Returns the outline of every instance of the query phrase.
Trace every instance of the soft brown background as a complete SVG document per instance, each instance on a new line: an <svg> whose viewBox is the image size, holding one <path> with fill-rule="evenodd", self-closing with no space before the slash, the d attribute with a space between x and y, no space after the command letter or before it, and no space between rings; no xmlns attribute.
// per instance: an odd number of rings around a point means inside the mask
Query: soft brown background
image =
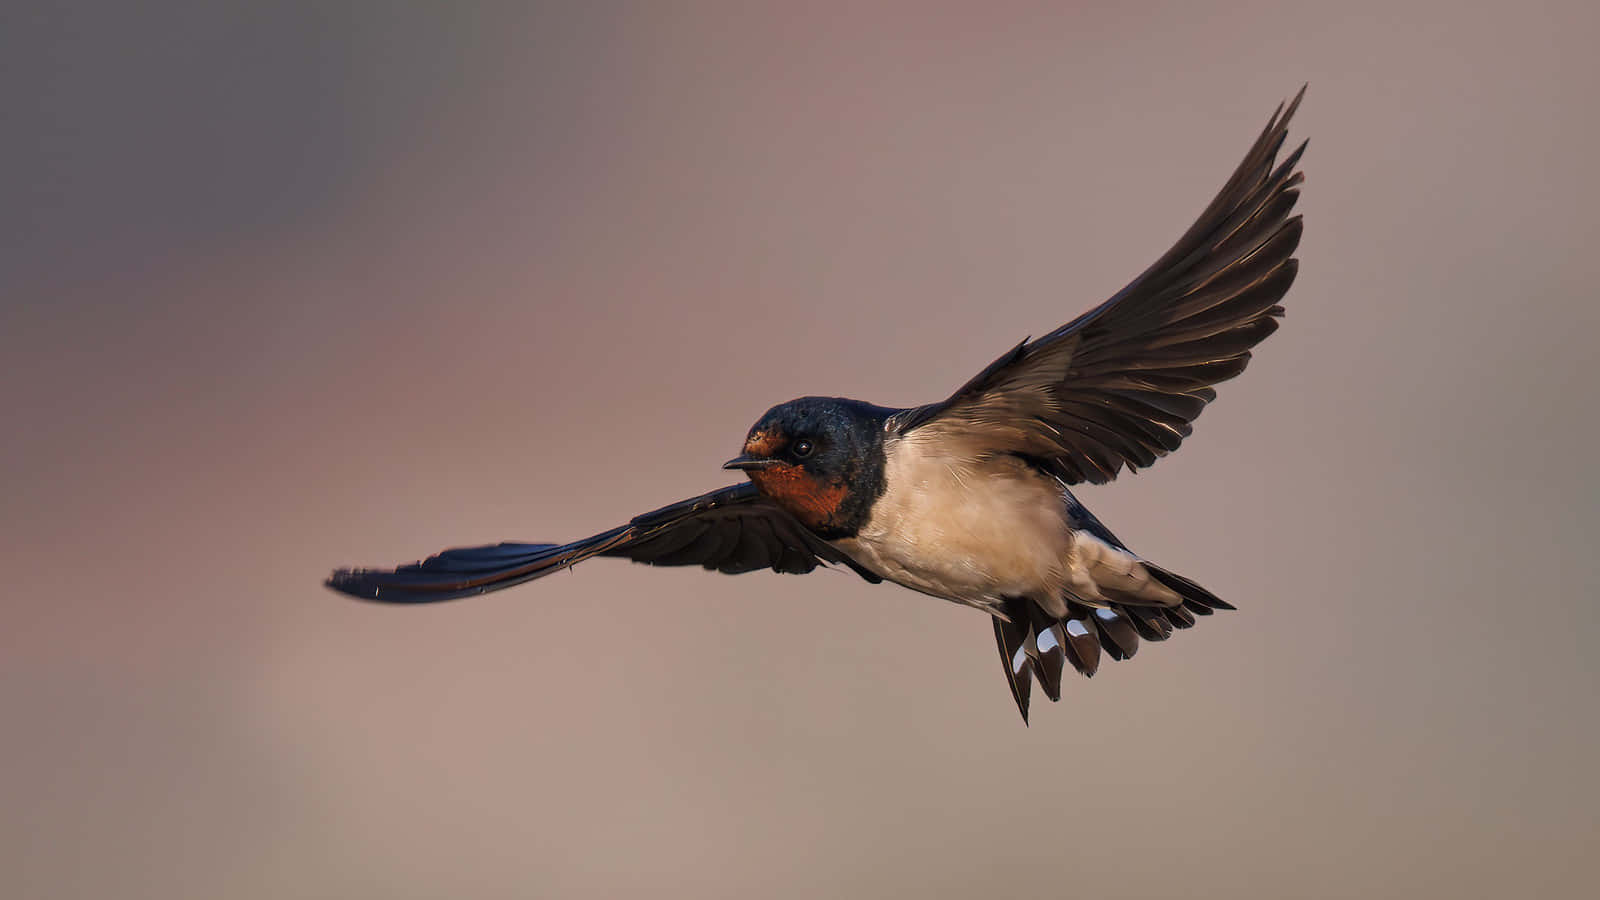
<svg viewBox="0 0 1600 900"><path fill-rule="evenodd" d="M1596 382L1596 15L1591 4L1322 3L957 5L781 10L779 4L495 12L353 3L167 3L9 7L0 26L4 128L0 247L5 623L0 630L0 894L17 898L855 897L1594 897L1597 832ZM501 595L423 609L359 605L318 585L336 564L401 562L452 544L575 537L730 480L716 468L770 403L813 392L905 405L938 397L1019 338L1048 330L1114 290L1168 245L1212 195L1278 100L1312 82L1293 135L1310 137L1303 264L1284 328L1210 410L1181 454L1085 499L1134 546L1241 607L1039 705L1024 729L1006 692L986 622L971 611L841 574L723 576L600 563Z"/></svg>

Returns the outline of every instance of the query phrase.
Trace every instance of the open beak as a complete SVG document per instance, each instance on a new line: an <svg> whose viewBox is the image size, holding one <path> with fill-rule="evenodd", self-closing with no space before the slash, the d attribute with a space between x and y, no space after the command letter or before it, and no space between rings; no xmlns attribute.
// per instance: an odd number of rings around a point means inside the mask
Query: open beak
<svg viewBox="0 0 1600 900"><path fill-rule="evenodd" d="M779 462L778 460L767 458L758 458L747 455L741 455L724 463L722 468L737 470L753 470L766 468Z"/></svg>

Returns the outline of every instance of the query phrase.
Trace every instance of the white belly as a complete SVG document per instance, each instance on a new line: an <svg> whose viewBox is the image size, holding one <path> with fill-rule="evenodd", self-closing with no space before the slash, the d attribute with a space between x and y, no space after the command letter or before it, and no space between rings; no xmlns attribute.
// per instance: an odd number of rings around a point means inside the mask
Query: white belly
<svg viewBox="0 0 1600 900"><path fill-rule="evenodd" d="M936 596L990 610L1002 596L1033 597L1048 606L1057 605L1066 583L1073 542L1059 483L1009 456L975 462L929 454L919 442L899 438L886 445L885 491L873 508L870 520L855 537L834 542L836 546L885 579Z"/></svg>

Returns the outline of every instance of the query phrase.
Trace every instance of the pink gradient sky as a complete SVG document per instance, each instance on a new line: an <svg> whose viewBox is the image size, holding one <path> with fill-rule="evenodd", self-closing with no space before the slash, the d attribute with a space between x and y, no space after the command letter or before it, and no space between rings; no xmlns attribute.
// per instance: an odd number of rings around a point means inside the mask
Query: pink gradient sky
<svg viewBox="0 0 1600 900"><path fill-rule="evenodd" d="M0 287L7 627L0 629L0 893L18 897L970 897L982 894L1116 897L1589 896L1596 881L1600 479L1594 474L1597 186L1593 5L1400 3L1147 5L645 6L504 12L463 6L400 14L375 3L188 4L164 1L97 10L56 3L0 29L7 125ZM725 577L606 563L476 601L398 610L343 601L317 584L334 565L395 563L460 543L573 538L728 480L717 468L767 405L801 394L847 394L897 406L936 399L1023 335L1042 333L1111 293L1167 246L1211 196L1280 98L1311 86L1293 136L1309 136L1302 267L1284 327L1203 417L1183 451L1143 474L1081 495L1125 540L1241 607L1069 689L1022 728L995 663L988 625L973 612L839 574Z"/></svg>

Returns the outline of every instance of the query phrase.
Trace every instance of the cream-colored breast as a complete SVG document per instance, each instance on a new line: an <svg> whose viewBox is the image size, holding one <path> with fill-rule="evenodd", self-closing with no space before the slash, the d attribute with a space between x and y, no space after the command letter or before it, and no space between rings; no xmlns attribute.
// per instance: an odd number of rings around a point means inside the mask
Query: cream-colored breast
<svg viewBox="0 0 1600 900"><path fill-rule="evenodd" d="M869 521L854 538L834 542L863 565L891 581L941 597L986 608L1002 596L1059 597L1073 541L1059 484L1011 456L974 460L939 454L936 443L911 437L891 438L885 447L885 492L873 507Z"/></svg>

